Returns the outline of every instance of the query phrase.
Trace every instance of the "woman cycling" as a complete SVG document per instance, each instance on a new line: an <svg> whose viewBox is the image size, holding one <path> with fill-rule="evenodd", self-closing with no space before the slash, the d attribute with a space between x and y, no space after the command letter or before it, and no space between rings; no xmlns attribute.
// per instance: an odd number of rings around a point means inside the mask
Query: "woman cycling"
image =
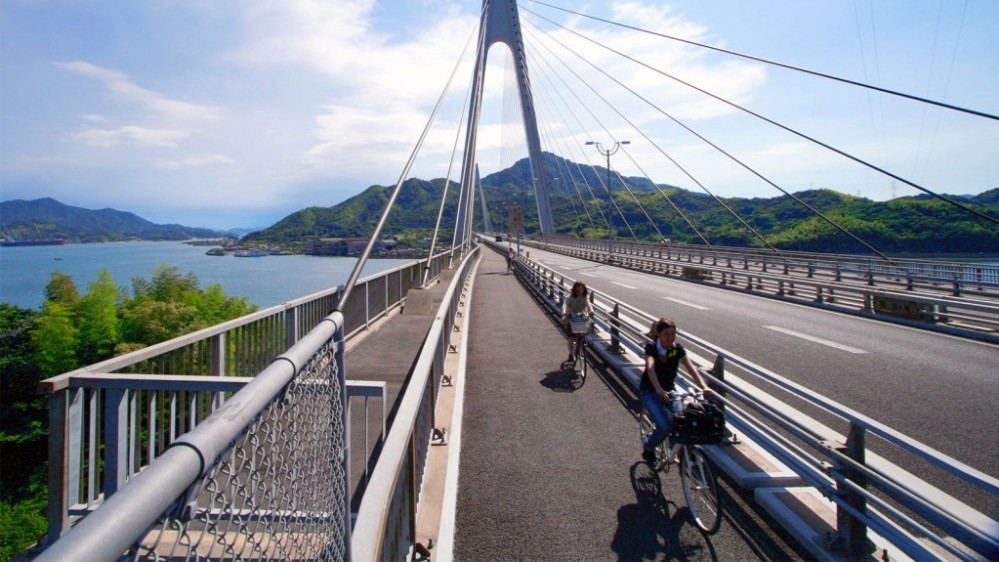
<svg viewBox="0 0 999 562"><path fill-rule="evenodd" d="M688 358L685 348L676 342L677 328L674 320L662 317L656 323L654 329L654 341L645 345L645 367L643 371L640 386L640 398L645 408L649 413L655 425L655 429L643 444L643 459L652 464L655 458L654 449L668 437L672 426L672 414L669 410L670 397L681 361L690 376L701 388L707 397L711 392L704 379Z"/></svg>
<svg viewBox="0 0 999 562"><path fill-rule="evenodd" d="M563 326L568 326L570 316L576 314L585 314L587 319L592 313L588 297L588 290L585 284L580 281L576 281L573 285L569 296L564 300L562 308L562 322ZM568 342L568 361L573 361L573 354L575 338L571 333Z"/></svg>

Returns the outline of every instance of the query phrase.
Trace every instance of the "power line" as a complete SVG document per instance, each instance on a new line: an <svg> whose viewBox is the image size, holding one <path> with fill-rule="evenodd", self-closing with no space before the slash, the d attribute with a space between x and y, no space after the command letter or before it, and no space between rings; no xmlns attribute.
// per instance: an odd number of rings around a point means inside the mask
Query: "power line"
<svg viewBox="0 0 999 562"><path fill-rule="evenodd" d="M780 123L683 80L603 44L585 35L561 25L546 17L529 10L525 10L560 28L668 78L704 94L723 103L847 158L855 162L917 189L925 193L971 213L994 224L999 225L998 220L978 210L946 197L887 170ZM598 71L604 74L677 123L706 142L711 143L635 92L610 76L584 58L580 57ZM789 196L794 197L766 178L719 148L717 149L771 185ZM860 241L867 247L884 257L881 253L874 249L865 242ZM846 233L841 227L830 221L836 227Z"/></svg>
<svg viewBox="0 0 999 562"><path fill-rule="evenodd" d="M528 0L538 4L571 14L652 35L747 59L804 73L908 99L994 120L999 120L999 115L990 114L985 112L962 107L880 87L800 67L713 46L617 22L578 12L536 0ZM533 14L544 17L526 8L522 8Z"/></svg>

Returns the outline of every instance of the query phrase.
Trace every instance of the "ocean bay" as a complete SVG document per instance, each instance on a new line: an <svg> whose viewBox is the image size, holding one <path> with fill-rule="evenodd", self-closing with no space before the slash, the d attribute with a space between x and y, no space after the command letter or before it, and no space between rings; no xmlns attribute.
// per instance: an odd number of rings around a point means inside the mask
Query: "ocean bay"
<svg viewBox="0 0 999 562"><path fill-rule="evenodd" d="M61 246L9 247L0 248L0 302L37 310L44 301L45 288L52 273L58 271L71 277L82 294L102 269L108 269L119 288L130 289L134 277L149 279L156 267L163 264L177 267L181 274L194 273L202 288L218 283L229 296L247 297L251 303L267 307L344 283L355 265L357 258L296 255L243 258L205 255L209 247L173 242L154 242L139 241L89 244L69 244ZM409 259L370 259L361 276L365 276L413 262Z"/></svg>

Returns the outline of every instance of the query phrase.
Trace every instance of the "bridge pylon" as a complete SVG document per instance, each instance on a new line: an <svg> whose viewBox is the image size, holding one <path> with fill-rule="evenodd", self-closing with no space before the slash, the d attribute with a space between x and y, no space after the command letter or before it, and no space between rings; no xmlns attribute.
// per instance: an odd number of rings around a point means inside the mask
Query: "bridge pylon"
<svg viewBox="0 0 999 562"><path fill-rule="evenodd" d="M469 211L475 207L469 204L474 195L477 137L487 59L489 48L496 43L503 43L509 48L514 59L520 102L530 161L541 232L545 234L553 233L553 221L547 180L543 172L542 153L529 77L516 0L484 0L481 19L476 64L473 77L462 172L462 190L468 195L460 199L456 232L456 243L463 242L471 223Z"/></svg>

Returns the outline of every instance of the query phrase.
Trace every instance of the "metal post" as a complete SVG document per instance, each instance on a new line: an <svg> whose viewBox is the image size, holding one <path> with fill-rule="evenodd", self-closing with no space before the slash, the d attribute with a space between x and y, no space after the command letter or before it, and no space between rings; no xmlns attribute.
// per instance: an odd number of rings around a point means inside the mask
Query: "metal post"
<svg viewBox="0 0 999 562"><path fill-rule="evenodd" d="M127 411L126 390L119 388L105 390L104 425L104 438L105 442L104 455L104 495L106 499L113 495L126 481L126 457L127 443L123 433L127 428Z"/></svg>
<svg viewBox="0 0 999 562"><path fill-rule="evenodd" d="M49 397L48 490L48 528L47 543L52 544L70 529L69 507L79 500L80 437L82 433L82 405L84 390L71 388L55 392Z"/></svg>
<svg viewBox="0 0 999 562"><path fill-rule="evenodd" d="M858 554L869 550L872 545L867 538L867 527L865 523L851 514L848 510L837 506L837 530L835 535L829 537L828 545L831 550ZM845 446L836 448L841 452L860 465L865 465L866 437L866 429L852 421ZM854 510L860 513L866 513L866 498L841 483L837 483L837 494ZM847 479L863 488L867 487L866 475L852 466L844 463L836 469Z"/></svg>
<svg viewBox="0 0 999 562"><path fill-rule="evenodd" d="M210 340L211 366L211 374L218 376L224 375L226 366L225 355L226 332L213 337Z"/></svg>
<svg viewBox="0 0 999 562"><path fill-rule="evenodd" d="M608 348L608 351L615 354L622 354L626 351L620 346L619 331L620 322L619 319L619 304L615 302L611 315L610 323L611 327L610 331L611 337L611 342Z"/></svg>

